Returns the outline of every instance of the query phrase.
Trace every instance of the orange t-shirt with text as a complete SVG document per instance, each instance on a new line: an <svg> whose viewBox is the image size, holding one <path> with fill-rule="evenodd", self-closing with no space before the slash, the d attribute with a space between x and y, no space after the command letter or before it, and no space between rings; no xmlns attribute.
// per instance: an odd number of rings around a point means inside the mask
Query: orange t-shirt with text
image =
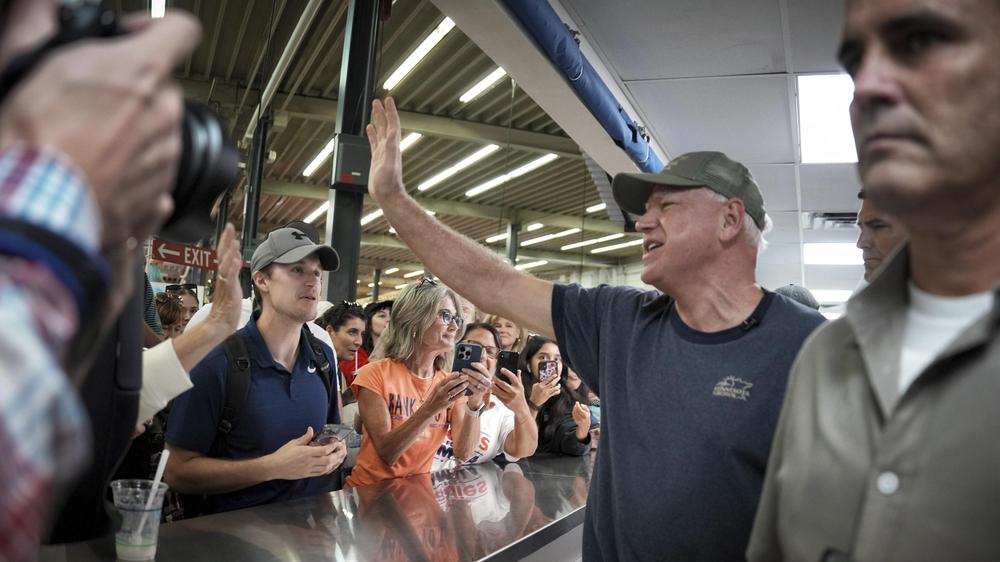
<svg viewBox="0 0 1000 562"><path fill-rule="evenodd" d="M449 428L450 406L435 415L416 441L411 444L393 465L387 466L378 455L366 428L363 429L363 438L355 466L346 482L347 487L371 485L382 480L429 472L436 452L441 445ZM370 363L358 370L351 388L357 397L362 387L382 397L390 414L391 430L395 430L418 410L429 395L433 384L448 375L439 369L431 379L422 379L413 374L401 361L393 359L382 359Z"/></svg>

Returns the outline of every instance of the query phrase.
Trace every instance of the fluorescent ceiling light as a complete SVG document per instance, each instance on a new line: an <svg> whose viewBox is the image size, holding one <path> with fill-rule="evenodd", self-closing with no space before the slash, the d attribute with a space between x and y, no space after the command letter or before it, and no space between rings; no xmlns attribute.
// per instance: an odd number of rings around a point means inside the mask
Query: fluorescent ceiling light
<svg viewBox="0 0 1000 562"><path fill-rule="evenodd" d="M863 265L862 251L851 243L805 243L803 246L803 253L804 263L808 265Z"/></svg>
<svg viewBox="0 0 1000 562"><path fill-rule="evenodd" d="M411 132L405 137L401 141L399 147L401 153L411 146L423 136L421 133L415 132Z"/></svg>
<svg viewBox="0 0 1000 562"><path fill-rule="evenodd" d="M833 290L810 289L810 291L817 300L822 304L840 304L846 302L852 294L852 290Z"/></svg>
<svg viewBox="0 0 1000 562"><path fill-rule="evenodd" d="M479 161L500 148L497 144L488 144L457 163L449 167L417 186L419 191L424 191L445 180L460 171Z"/></svg>
<svg viewBox="0 0 1000 562"><path fill-rule="evenodd" d="M335 142L332 138L306 167L303 171L302 174L307 177L311 176L329 157L333 151Z"/></svg>
<svg viewBox="0 0 1000 562"><path fill-rule="evenodd" d="M558 238L567 236L581 232L579 228L573 228L567 230L545 235L522 242L519 246L523 247L532 245Z"/></svg>
<svg viewBox="0 0 1000 562"><path fill-rule="evenodd" d="M857 162L857 154L849 114L849 107L853 97L853 82L847 74L798 76L799 124L801 139L802 163L844 163Z"/></svg>
<svg viewBox="0 0 1000 562"><path fill-rule="evenodd" d="M322 204L305 218L303 222L311 223L317 219L327 211L329 205L329 201Z"/></svg>
<svg viewBox="0 0 1000 562"><path fill-rule="evenodd" d="M368 286L370 288L374 288L374 283L369 283ZM384 285L383 284L381 281L377 284L380 286Z"/></svg>
<svg viewBox="0 0 1000 562"><path fill-rule="evenodd" d="M527 232L531 232L544 228L544 224L540 223L532 223L527 226L526 229Z"/></svg>
<svg viewBox="0 0 1000 562"><path fill-rule="evenodd" d="M383 274L388 275L390 275L399 271L399 267L393 267L383 271Z"/></svg>
<svg viewBox="0 0 1000 562"><path fill-rule="evenodd" d="M591 253L594 254L612 251L633 246L642 245L642 239L636 239L630 241L603 247L591 250Z"/></svg>
<svg viewBox="0 0 1000 562"><path fill-rule="evenodd" d="M560 250L565 251L574 249L621 238L625 236L624 233L618 233L598 238L572 243L561 247Z"/></svg>
<svg viewBox="0 0 1000 562"><path fill-rule="evenodd" d="M390 90L400 83L432 49L454 28L455 24L450 18L446 17L410 54L391 74L383 85L384 90Z"/></svg>
<svg viewBox="0 0 1000 562"><path fill-rule="evenodd" d="M494 188L512 179L519 177L544 165L558 158L556 154L550 153L525 164L516 169L491 179L465 192L466 197L472 197L481 194Z"/></svg>
<svg viewBox="0 0 1000 562"><path fill-rule="evenodd" d="M833 312L821 311L820 313L829 320L835 320L843 316L843 312Z"/></svg>
<svg viewBox="0 0 1000 562"><path fill-rule="evenodd" d="M508 232L503 233L492 236L485 239L485 242L490 244L494 243L499 242L508 238L509 234Z"/></svg>
<svg viewBox="0 0 1000 562"><path fill-rule="evenodd" d="M545 265L549 262L545 260L539 260L541 261L530 262L516 265L514 269L521 270L525 270Z"/></svg>
<svg viewBox="0 0 1000 562"><path fill-rule="evenodd" d="M425 273L422 269L417 271L410 272L408 273L403 275L404 278L411 278L422 275Z"/></svg>
<svg viewBox="0 0 1000 562"><path fill-rule="evenodd" d="M361 218L360 223L362 226L366 225L379 218L382 217L383 213L382 209L377 209Z"/></svg>
<svg viewBox="0 0 1000 562"><path fill-rule="evenodd" d="M394 287L396 290L400 290L406 287L408 285L406 284L399 284L401 285L397 285Z"/></svg>
<svg viewBox="0 0 1000 562"><path fill-rule="evenodd" d="M590 206L585 209L585 211L587 214L605 210L607 205L602 202L602 203Z"/></svg>
<svg viewBox="0 0 1000 562"><path fill-rule="evenodd" d="M165 14L165 8L166 0L152 0L150 4L150 12L152 18L163 18Z"/></svg>
<svg viewBox="0 0 1000 562"><path fill-rule="evenodd" d="M485 77L460 96L459 101L463 103L467 103L477 97L492 86L503 77L506 75L504 68L498 68Z"/></svg>

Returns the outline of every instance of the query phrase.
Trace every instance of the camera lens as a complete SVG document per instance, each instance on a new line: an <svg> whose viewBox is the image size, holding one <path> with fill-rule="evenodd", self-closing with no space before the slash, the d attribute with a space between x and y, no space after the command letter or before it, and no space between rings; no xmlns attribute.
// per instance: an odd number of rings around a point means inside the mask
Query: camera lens
<svg viewBox="0 0 1000 562"><path fill-rule="evenodd" d="M207 106L191 100L185 100L182 127L182 152L173 193L174 211L159 233L162 238L184 243L192 243L208 237L214 229L214 220L209 216L217 198L232 186L238 174L238 152L226 134L223 123Z"/></svg>

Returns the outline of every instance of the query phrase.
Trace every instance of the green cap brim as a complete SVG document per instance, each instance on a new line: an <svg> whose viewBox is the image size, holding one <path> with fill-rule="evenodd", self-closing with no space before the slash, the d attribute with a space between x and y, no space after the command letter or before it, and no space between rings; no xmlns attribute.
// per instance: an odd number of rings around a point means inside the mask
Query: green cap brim
<svg viewBox="0 0 1000 562"><path fill-rule="evenodd" d="M613 178L612 185L613 196L620 209L634 215L641 215L645 213L645 206L652 190L657 185L681 187L700 187L705 183L668 173L619 173Z"/></svg>

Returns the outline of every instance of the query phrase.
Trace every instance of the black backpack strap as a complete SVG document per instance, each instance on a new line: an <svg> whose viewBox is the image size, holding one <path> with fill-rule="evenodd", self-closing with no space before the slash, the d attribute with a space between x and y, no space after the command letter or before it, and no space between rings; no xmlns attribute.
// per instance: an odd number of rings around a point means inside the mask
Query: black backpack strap
<svg viewBox="0 0 1000 562"><path fill-rule="evenodd" d="M304 325L303 330L313 352L313 359L316 364L327 391L329 408L328 411L328 421L332 420L332 413L338 411L336 399L337 394L335 390L339 374L338 367L336 364L331 365L324 352L322 342Z"/></svg>
<svg viewBox="0 0 1000 562"><path fill-rule="evenodd" d="M247 397L251 380L250 361L243 338L238 334L233 334L226 339L223 344L228 363L226 387L226 392L221 416L211 450L211 456L219 456L224 446L229 434L238 422L241 411Z"/></svg>

